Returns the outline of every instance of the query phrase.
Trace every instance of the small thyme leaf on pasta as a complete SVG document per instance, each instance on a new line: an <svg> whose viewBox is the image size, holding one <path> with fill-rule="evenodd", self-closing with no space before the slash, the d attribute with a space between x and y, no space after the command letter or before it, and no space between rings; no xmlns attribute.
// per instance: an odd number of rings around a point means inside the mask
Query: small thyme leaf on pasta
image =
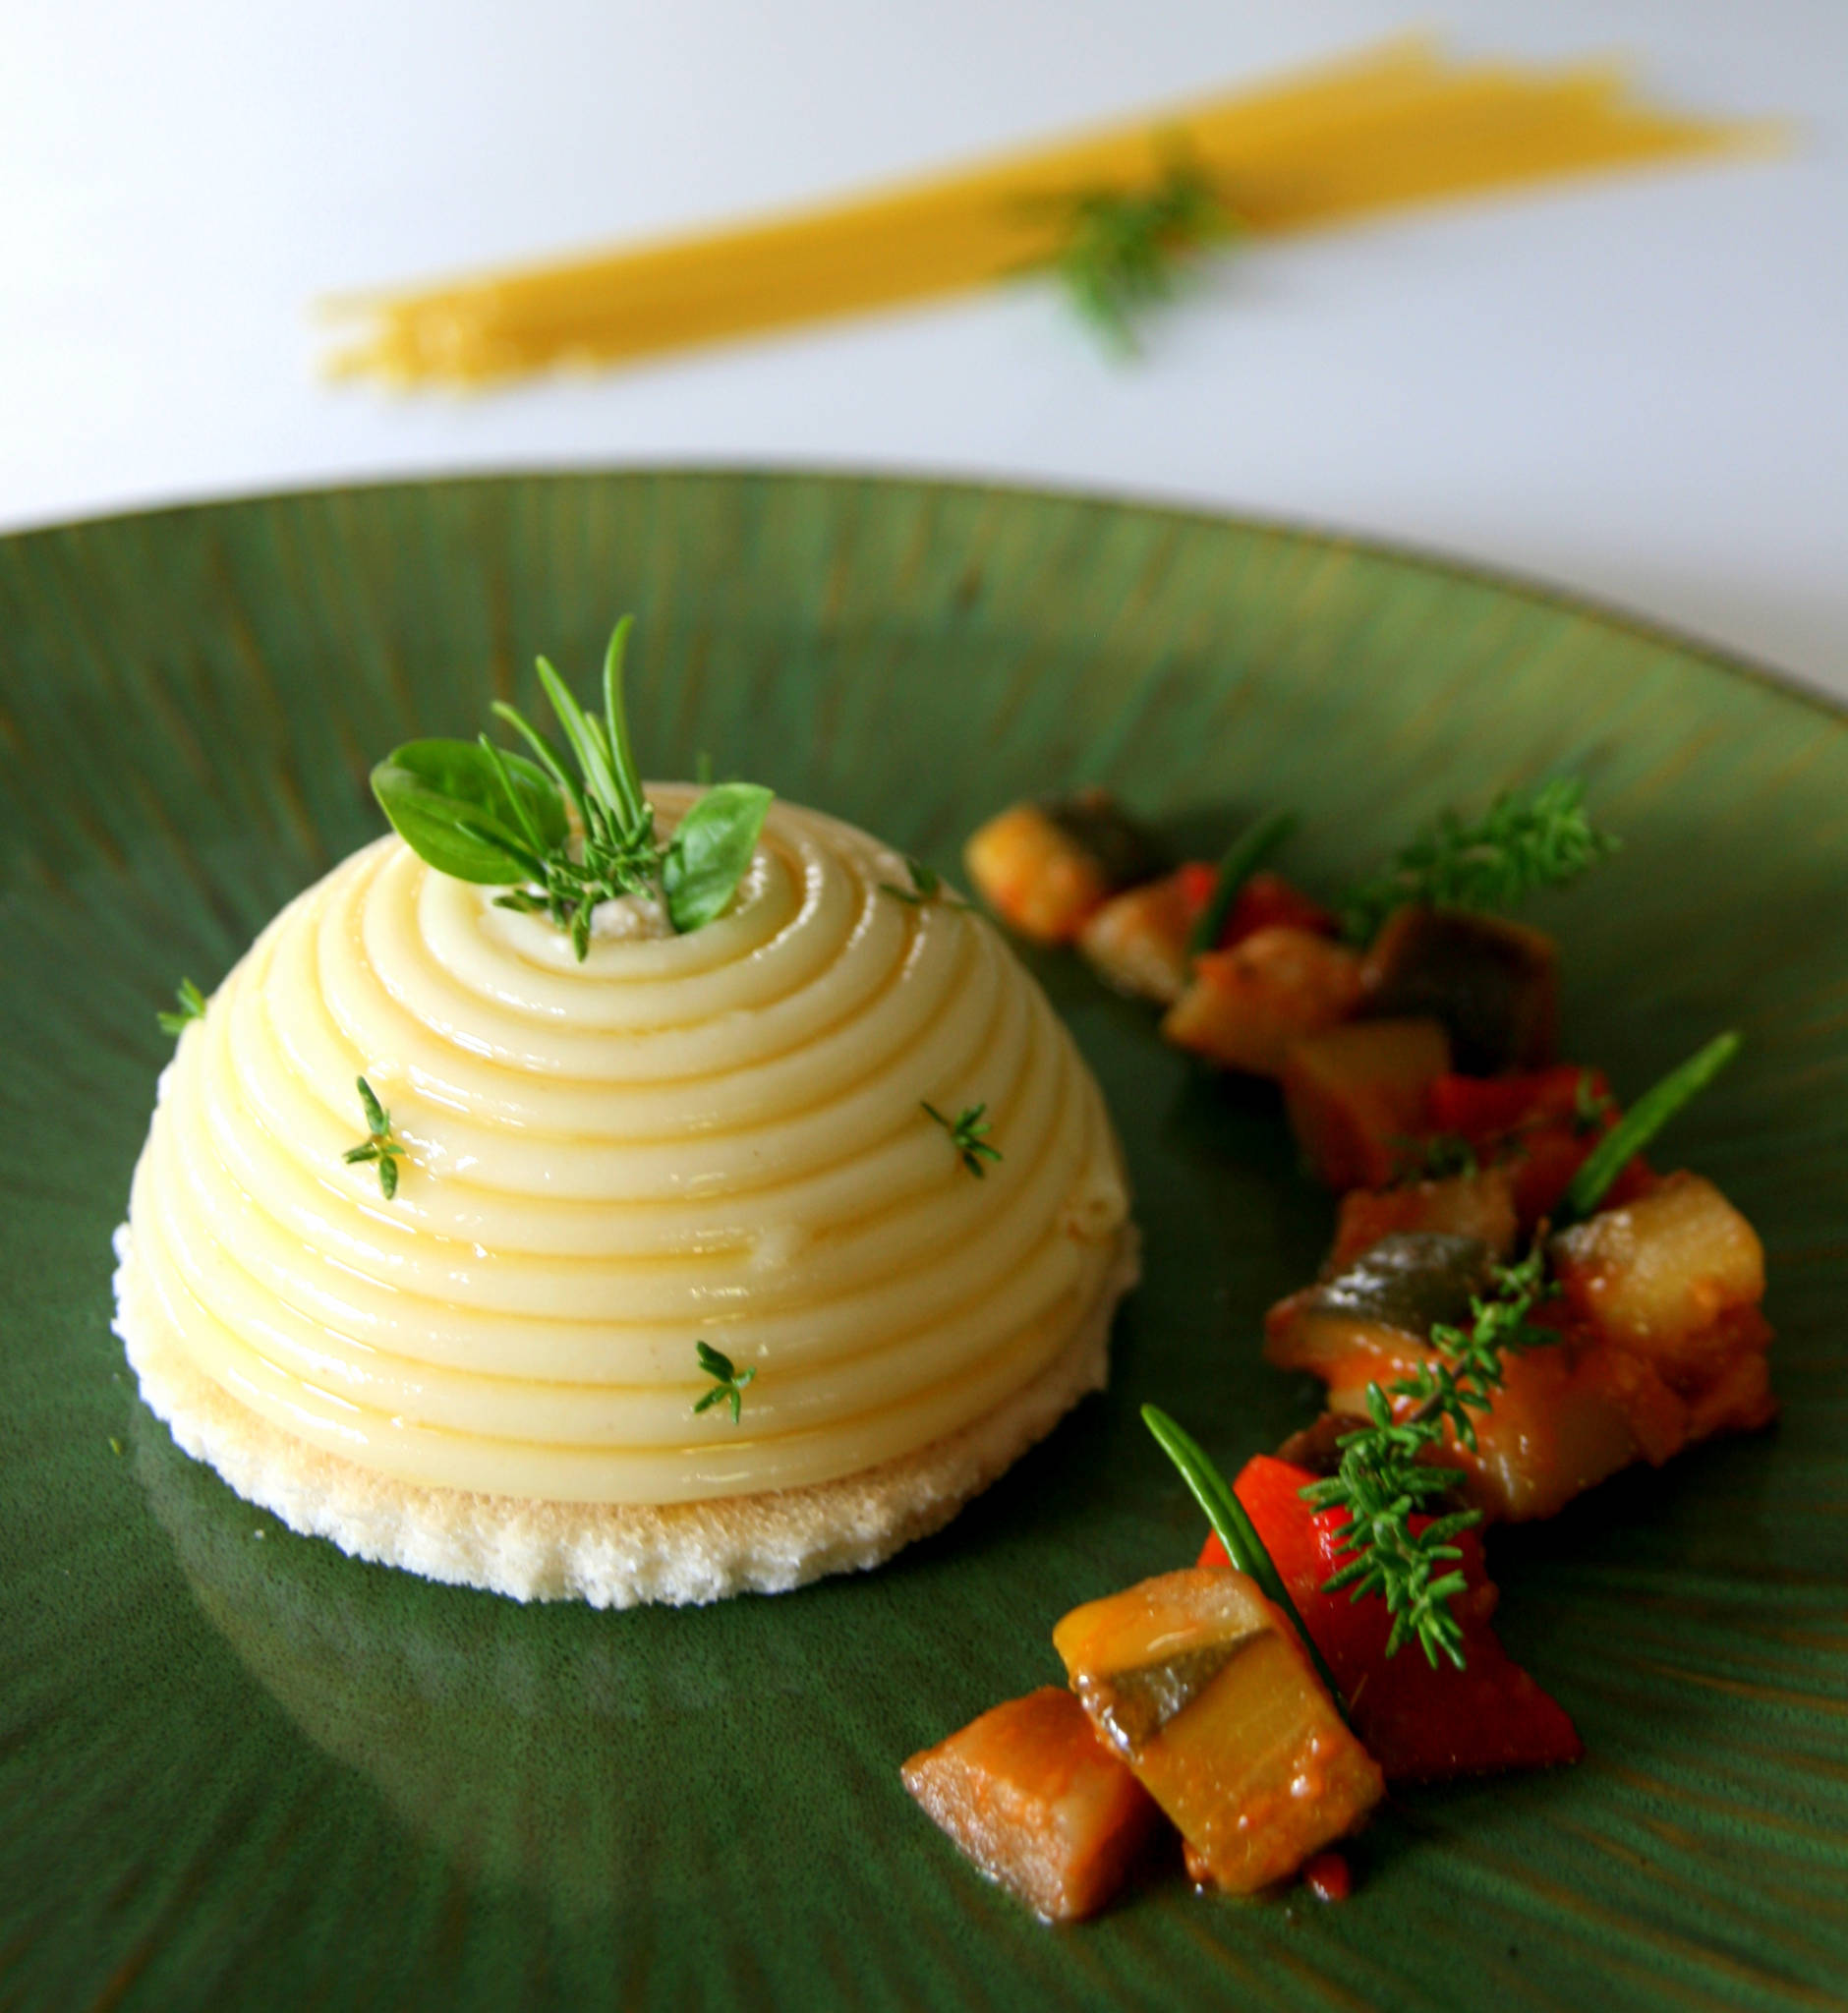
<svg viewBox="0 0 1848 2013"><path fill-rule="evenodd" d="M694 1344L700 1370L716 1380L714 1386L693 1404L692 1409L695 1414L703 1413L712 1407L728 1403L733 1422L737 1423L741 1420L742 1393L758 1374L755 1366L738 1371L731 1358L700 1339Z"/></svg>
<svg viewBox="0 0 1848 2013"><path fill-rule="evenodd" d="M985 1118L986 1102L964 1108L953 1121L927 1101L920 1101L922 1110L945 1130L967 1171L977 1179L986 1178L985 1161L1000 1162L1004 1157L1001 1151L986 1138L992 1127Z"/></svg>
<svg viewBox="0 0 1848 2013"><path fill-rule="evenodd" d="M162 1011L157 1014L158 1024L164 1033L178 1037L192 1021L204 1019L206 1010L206 1002L197 986L188 978L183 978L176 990L179 1006L178 1011Z"/></svg>
<svg viewBox="0 0 1848 2013"><path fill-rule="evenodd" d="M381 1191L387 1200L395 1198L399 1177L397 1162L407 1151L393 1136L390 1117L363 1075L356 1081L368 1128L368 1139L344 1153L343 1160L348 1165L372 1163L376 1165Z"/></svg>
<svg viewBox="0 0 1848 2013"><path fill-rule="evenodd" d="M907 854L905 864L913 886L907 890L889 881L877 884L882 891L910 906L923 906L940 900L947 906L965 909L970 905L948 892L940 875L925 863Z"/></svg>

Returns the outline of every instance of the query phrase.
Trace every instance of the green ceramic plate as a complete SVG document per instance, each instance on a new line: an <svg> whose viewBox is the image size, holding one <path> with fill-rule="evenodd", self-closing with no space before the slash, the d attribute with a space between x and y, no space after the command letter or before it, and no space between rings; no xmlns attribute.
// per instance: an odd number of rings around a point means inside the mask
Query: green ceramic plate
<svg viewBox="0 0 1848 2013"><path fill-rule="evenodd" d="M1257 525L935 485L718 474L460 482L292 497L107 522L0 543L0 2004L29 2006L1099 2005L1704 2007L1841 2003L1848 1934L1848 721L1706 653L1574 604L1391 553ZM1632 1091L1722 1024L1746 1031L1748 1055L1674 1139L1761 1224L1770 1252L1780 1426L1603 1488L1547 1527L1496 1536L1506 1639L1578 1718L1589 1755L1570 1772L1405 1796L1368 1832L1352 1902L1202 1900L1170 1874L1085 1929L1046 1931L974 1876L900 1792L896 1763L991 1703L1057 1676L1047 1631L1068 1605L1190 1559L1202 1525L1135 1416L1156 1399L1234 1464L1309 1416L1308 1389L1259 1362L1260 1312L1312 1269L1331 1226L1266 1097L1195 1075L1069 960L1035 961L1104 1082L1127 1143L1147 1235L1148 1282L1120 1324L1114 1382L946 1532L876 1575L696 1612L531 1609L355 1563L242 1504L140 1408L110 1333L110 1244L167 1044L153 1021L183 972L210 986L282 901L379 828L364 779L375 756L412 733L471 731L497 692L529 698L535 651L586 671L619 609L639 614L633 705L656 772L688 771L697 752L873 828L948 869L981 815L1048 785L1104 781L1197 845L1276 802L1307 813L1293 866L1331 886L1439 806L1566 765L1628 844L1595 886L1541 916L1566 942L1569 1044Z"/></svg>

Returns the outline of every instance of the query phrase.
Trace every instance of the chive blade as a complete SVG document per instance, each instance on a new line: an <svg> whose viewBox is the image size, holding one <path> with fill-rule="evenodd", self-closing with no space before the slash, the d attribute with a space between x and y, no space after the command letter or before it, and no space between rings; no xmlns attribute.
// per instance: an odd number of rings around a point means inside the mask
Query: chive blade
<svg viewBox="0 0 1848 2013"><path fill-rule="evenodd" d="M1646 1148L1663 1128L1733 1061L1743 1044L1738 1032L1729 1030L1715 1037L1646 1092L1591 1151L1568 1188L1554 1225L1561 1228L1592 1214L1631 1159Z"/></svg>
<svg viewBox="0 0 1848 2013"><path fill-rule="evenodd" d="M1269 814L1244 830L1227 850L1218 867L1212 893L1188 936L1185 948L1189 959L1214 949L1243 885L1301 822L1296 812L1282 810Z"/></svg>
<svg viewBox="0 0 1848 2013"><path fill-rule="evenodd" d="M1224 1546L1234 1567L1257 1583L1262 1592L1291 1621L1316 1672L1345 1722L1348 1716L1346 1702L1340 1688L1303 1622L1259 1534L1236 1493L1198 1444L1168 1413L1151 1405L1143 1405L1140 1414L1153 1436L1176 1467Z"/></svg>

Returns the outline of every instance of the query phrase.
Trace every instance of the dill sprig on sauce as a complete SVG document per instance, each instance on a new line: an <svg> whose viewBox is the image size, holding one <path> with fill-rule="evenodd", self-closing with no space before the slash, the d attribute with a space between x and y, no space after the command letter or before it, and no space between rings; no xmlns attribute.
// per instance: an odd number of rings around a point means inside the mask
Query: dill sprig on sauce
<svg viewBox="0 0 1848 2013"><path fill-rule="evenodd" d="M162 1031L177 1038L193 1020L203 1020L206 1010L206 1002L200 990L190 978L183 978L175 992L180 1006L177 1011L162 1011L157 1014L157 1022Z"/></svg>
<svg viewBox="0 0 1848 2013"><path fill-rule="evenodd" d="M927 1101L920 1101L922 1110L945 1130L967 1171L977 1179L986 1178L985 1161L1000 1162L1004 1157L1001 1151L986 1137L993 1127L985 1117L987 1106L985 1102L964 1108L953 1121Z"/></svg>
<svg viewBox="0 0 1848 2013"><path fill-rule="evenodd" d="M387 1200L395 1197L399 1177L397 1161L405 1156L406 1148L395 1138L389 1115L362 1074L356 1081L368 1128L368 1138L342 1155L347 1165L373 1163L376 1165L381 1191Z"/></svg>
<svg viewBox="0 0 1848 2013"><path fill-rule="evenodd" d="M1411 904L1499 912L1512 909L1537 890L1569 884L1619 847L1617 838L1593 825L1583 805L1583 785L1573 777L1554 777L1530 792L1506 791L1473 824L1447 809L1377 875L1351 890L1342 904L1344 926L1354 940L1367 942L1395 909Z"/></svg>
<svg viewBox="0 0 1848 2013"><path fill-rule="evenodd" d="M1392 1617L1388 1655L1415 1637L1433 1666L1441 1653L1460 1669L1464 1663L1461 1629L1449 1603L1468 1583L1454 1563L1463 1555L1452 1539L1482 1520L1476 1509L1437 1516L1415 1532L1411 1520L1454 1488L1457 1474L1424 1459L1449 1433L1473 1452L1476 1444L1473 1414L1488 1412L1502 1384L1506 1355L1557 1338L1527 1319L1536 1304L1558 1291L1545 1275L1545 1253L1537 1244L1525 1260L1496 1268L1488 1292L1473 1298L1470 1327L1434 1324L1429 1338L1436 1354L1415 1372L1385 1387L1370 1383L1365 1394L1370 1424L1341 1437L1338 1473L1305 1486L1300 1494L1316 1510L1340 1509L1350 1517L1339 1543L1346 1560L1324 1588L1383 1598Z"/></svg>
<svg viewBox="0 0 1848 2013"><path fill-rule="evenodd" d="M741 1420L742 1391L756 1378L757 1370L755 1365L739 1371L729 1356L701 1340L694 1343L700 1370L715 1380L713 1388L704 1393L692 1406L693 1412L700 1415L713 1407L728 1404L734 1424Z"/></svg>

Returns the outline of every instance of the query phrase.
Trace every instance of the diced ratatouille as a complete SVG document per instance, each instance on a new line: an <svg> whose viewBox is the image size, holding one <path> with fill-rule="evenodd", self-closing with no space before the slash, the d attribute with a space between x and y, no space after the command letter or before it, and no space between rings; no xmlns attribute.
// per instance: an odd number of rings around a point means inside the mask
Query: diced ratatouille
<svg viewBox="0 0 1848 2013"><path fill-rule="evenodd" d="M1261 929L1231 949L1204 954L1195 960L1191 984L1163 1019L1161 1031L1166 1040L1234 1069L1266 1076L1279 1076L1295 1044L1350 1019L1361 998L1360 958L1353 949L1314 932L1281 925Z"/></svg>
<svg viewBox="0 0 1848 2013"><path fill-rule="evenodd" d="M1687 1446L1719 1431L1754 1429L1773 1415L1765 1354L1771 1333L1760 1309L1764 1284L1761 1246L1752 1227L1707 1180L1678 1174L1635 1201L1603 1211L1553 1239L1551 1249L1563 1295L1536 1308L1533 1319L1560 1339L1507 1356L1493 1406L1475 1424L1474 1450L1448 1438L1441 1459L1461 1469L1466 1496L1494 1519L1523 1520L1549 1517L1584 1490L1639 1459L1658 1466ZM1327 1281L1279 1302L1267 1319L1266 1354L1281 1367L1305 1370L1324 1380L1332 1412L1364 1415L1367 1387L1411 1375L1431 1352L1432 1325L1469 1326L1472 1296L1486 1290L1495 1253L1479 1237L1415 1233L1387 1235Z"/></svg>
<svg viewBox="0 0 1848 2013"><path fill-rule="evenodd" d="M984 1713L959 1732L905 1761L900 1774L912 1796L977 1867L1045 1919L1078 1921L1108 1904L1160 1821L1157 1807L1129 1768L1103 1745L1071 1692L1048 1686Z"/></svg>
<svg viewBox="0 0 1848 2013"><path fill-rule="evenodd" d="M1326 1583L1344 1561L1340 1543L1349 1519L1345 1510L1311 1511L1299 1492L1314 1479L1309 1470L1267 1456L1248 1462L1234 1486L1348 1704L1352 1724L1391 1784L1558 1764L1579 1758L1583 1747L1566 1711L1503 1649L1490 1622L1498 1596L1487 1577L1479 1534L1469 1529L1455 1539L1467 1586L1451 1603L1461 1628L1462 1669L1441 1655L1434 1665L1415 1645L1387 1655L1391 1617L1380 1599L1354 1600L1347 1590L1326 1591ZM1227 1564L1220 1540L1210 1536L1200 1564ZM1430 1520L1414 1517L1413 1529L1421 1529Z"/></svg>
<svg viewBox="0 0 1848 2013"><path fill-rule="evenodd" d="M1384 1793L1380 1769L1344 1723L1292 1627L1243 1575L1221 1566L1173 1572L1074 1610L1053 1632L1072 1688L1102 1738L1126 1760L1184 1836L1191 1865L1224 1891L1244 1894L1291 1876L1308 1856L1357 1827Z"/></svg>
<svg viewBox="0 0 1848 2013"><path fill-rule="evenodd" d="M1442 1025L1432 1018L1355 1020L1295 1043L1284 1060L1282 1078L1286 1106L1295 1135L1310 1167L1325 1183L1339 1192L1357 1187L1380 1188L1391 1184L1403 1168L1408 1143L1423 1131L1430 1083L1451 1069L1449 1039Z"/></svg>
<svg viewBox="0 0 1848 2013"><path fill-rule="evenodd" d="M1460 1066L1475 1073L1539 1066L1552 1061L1557 1022L1557 947L1550 937L1521 924L1466 911L1408 905L1397 910L1386 922L1365 954L1365 979L1368 1014L1392 1018L1433 1017L1445 1027Z"/></svg>
<svg viewBox="0 0 1848 2013"><path fill-rule="evenodd" d="M980 827L965 843L964 862L975 890L1003 920L1023 935L1045 944L1070 943L1085 922L1114 893L1151 880L1161 867L1158 852L1148 835L1119 809L1107 792L1093 789L1072 796L1015 805Z"/></svg>
<svg viewBox="0 0 1848 2013"><path fill-rule="evenodd" d="M1193 962L1191 938L1214 893L1218 870L1203 862L1189 862L1165 877L1112 897L1087 920L1078 938L1079 949L1102 978L1120 991L1168 1006L1187 990ZM1266 929L1283 927L1326 937L1334 935L1335 917L1282 877L1262 870L1245 879L1208 950L1225 951Z"/></svg>

